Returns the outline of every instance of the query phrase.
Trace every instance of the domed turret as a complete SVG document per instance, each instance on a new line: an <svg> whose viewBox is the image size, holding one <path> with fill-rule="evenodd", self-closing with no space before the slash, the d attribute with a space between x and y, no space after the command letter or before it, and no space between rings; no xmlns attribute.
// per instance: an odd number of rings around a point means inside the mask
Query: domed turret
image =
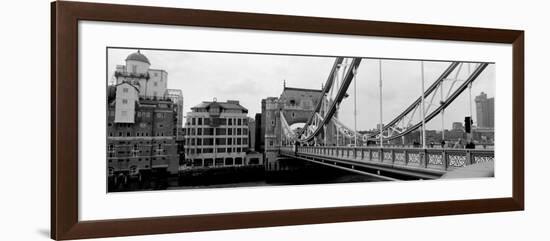
<svg viewBox="0 0 550 241"><path fill-rule="evenodd" d="M138 51L131 54L126 58L126 71L135 74L141 75L145 75L149 71L150 63L147 57L144 55L138 50Z"/></svg>
<svg viewBox="0 0 550 241"><path fill-rule="evenodd" d="M146 63L150 65L150 63L147 57L139 52L141 51L139 49L138 51L129 55L126 59L126 61L133 60L131 61L136 61Z"/></svg>

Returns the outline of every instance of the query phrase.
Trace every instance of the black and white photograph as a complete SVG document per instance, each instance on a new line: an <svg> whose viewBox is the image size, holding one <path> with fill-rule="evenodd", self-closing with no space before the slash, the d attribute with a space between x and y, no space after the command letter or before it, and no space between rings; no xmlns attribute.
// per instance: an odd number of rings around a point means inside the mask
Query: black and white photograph
<svg viewBox="0 0 550 241"><path fill-rule="evenodd" d="M108 192L219 188L394 181L413 181L461 178L491 178L495 176L495 63L469 60L409 59L368 56L325 56L270 53L253 53L125 47L106 47L106 94L107 101L106 162Z"/></svg>

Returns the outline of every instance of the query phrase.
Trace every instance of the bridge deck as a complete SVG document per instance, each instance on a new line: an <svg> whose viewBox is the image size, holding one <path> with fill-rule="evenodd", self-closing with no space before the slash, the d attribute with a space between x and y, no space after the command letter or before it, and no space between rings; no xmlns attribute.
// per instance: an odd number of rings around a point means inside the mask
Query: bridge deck
<svg viewBox="0 0 550 241"><path fill-rule="evenodd" d="M411 148L388 148L354 147L303 146L305 147L294 147L283 147L279 150L281 155L330 165L338 168L352 170L356 167L375 169L379 171L423 179L433 179L438 178L450 171L477 163L494 162L494 150L466 149L433 149ZM468 177L469 175L458 172L455 177L462 175Z"/></svg>

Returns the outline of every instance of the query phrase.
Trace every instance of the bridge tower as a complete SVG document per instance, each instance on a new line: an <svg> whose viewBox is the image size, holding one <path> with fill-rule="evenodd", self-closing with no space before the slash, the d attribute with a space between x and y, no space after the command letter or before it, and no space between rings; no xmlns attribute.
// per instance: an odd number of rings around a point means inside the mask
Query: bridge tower
<svg viewBox="0 0 550 241"><path fill-rule="evenodd" d="M322 91L320 90L288 87L285 85L282 93L279 98L275 97L269 97L262 100L262 118L265 118L265 124L264 128L265 132L265 142L266 163L269 165L277 160L279 147L282 145L281 112L290 126L296 123L306 123L314 113L314 110L320 98Z"/></svg>

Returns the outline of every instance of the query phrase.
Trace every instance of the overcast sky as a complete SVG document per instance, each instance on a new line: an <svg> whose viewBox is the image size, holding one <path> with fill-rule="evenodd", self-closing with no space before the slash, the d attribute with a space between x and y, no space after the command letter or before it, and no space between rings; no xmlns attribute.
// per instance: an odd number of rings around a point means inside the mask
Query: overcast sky
<svg viewBox="0 0 550 241"><path fill-rule="evenodd" d="M217 53L182 51L140 50L151 61L151 68L167 70L168 74L168 88L182 90L184 99L184 112L203 101L210 101L217 97L217 101L239 100L244 107L248 109L250 118L261 111L261 99L268 97L279 97L283 89L283 81L286 80L287 87L319 89L326 80L336 58L329 57L291 56L259 54ZM382 69L383 123L389 122L421 94L421 69L420 61L399 60L382 60ZM357 130L373 129L379 121L379 61L374 59L363 59L359 68L356 80L357 104ZM474 98L483 91L490 97L495 97L495 65L491 64L474 83L472 89L472 103L474 122L476 117ZM452 122L458 121L463 122L464 118L470 111L468 93L466 90L445 112L445 128L451 128ZM126 57L137 49L116 49L110 48L108 52L108 81L112 81L113 73L116 65L123 65ZM353 110L354 96L354 82L348 90L349 97L342 103L339 116L342 122L353 129L354 124ZM425 89L449 66L450 62L425 61ZM439 116L428 123L428 129L441 129L441 120ZM462 76L466 76L465 70ZM450 85L449 81L444 85Z"/></svg>

